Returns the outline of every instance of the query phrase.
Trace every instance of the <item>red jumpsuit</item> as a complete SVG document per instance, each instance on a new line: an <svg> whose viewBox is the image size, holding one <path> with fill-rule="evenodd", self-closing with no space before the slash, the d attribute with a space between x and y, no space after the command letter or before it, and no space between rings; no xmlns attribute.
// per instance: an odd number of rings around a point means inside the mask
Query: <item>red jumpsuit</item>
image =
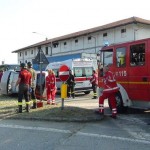
<svg viewBox="0 0 150 150"><path fill-rule="evenodd" d="M55 104L55 100L56 88L56 78L54 74L49 74L46 78L46 82L47 96L47 104Z"/></svg>
<svg viewBox="0 0 150 150"><path fill-rule="evenodd" d="M117 91L118 92L119 91L119 87L117 86L116 81L112 72L111 71L107 71L104 76L103 81L103 87L104 89L101 96L99 98L99 113L102 113L103 115L104 111L104 100L108 98L112 108L112 116L115 117L116 117L117 113L116 102L115 96Z"/></svg>

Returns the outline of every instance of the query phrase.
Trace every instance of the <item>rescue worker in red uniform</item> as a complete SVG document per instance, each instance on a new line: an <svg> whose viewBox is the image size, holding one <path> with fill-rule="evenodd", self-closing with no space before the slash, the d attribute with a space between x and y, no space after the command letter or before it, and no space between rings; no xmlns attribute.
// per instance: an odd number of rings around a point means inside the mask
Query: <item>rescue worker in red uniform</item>
<svg viewBox="0 0 150 150"><path fill-rule="evenodd" d="M27 72L27 67L25 63L22 63L20 64L21 70L19 74L18 81L17 79L16 86L20 85L19 86L18 97L18 113L22 113L22 102L23 96L24 96L26 103L26 112L29 112L30 105L29 96L29 91L31 84L31 74L28 70Z"/></svg>
<svg viewBox="0 0 150 150"><path fill-rule="evenodd" d="M119 91L119 87L117 85L114 75L110 70L109 72L109 67L107 66L106 65L103 69L104 76L103 77L103 90L101 96L99 98L99 109L98 113L102 115L103 117L104 113L104 100L108 98L109 101L112 109L112 113L111 117L115 119L117 118L117 111L116 104L116 100L115 96L118 91Z"/></svg>
<svg viewBox="0 0 150 150"><path fill-rule="evenodd" d="M55 74L51 69L49 70L48 71L48 76L46 78L46 84L47 98L47 104L50 104L55 105L55 97L57 88L56 87L56 79Z"/></svg>
<svg viewBox="0 0 150 150"><path fill-rule="evenodd" d="M97 88L98 82L98 78L97 74L95 70L93 70L93 75L91 79L90 80L91 85L92 83L93 94L93 98L91 99L97 99Z"/></svg>

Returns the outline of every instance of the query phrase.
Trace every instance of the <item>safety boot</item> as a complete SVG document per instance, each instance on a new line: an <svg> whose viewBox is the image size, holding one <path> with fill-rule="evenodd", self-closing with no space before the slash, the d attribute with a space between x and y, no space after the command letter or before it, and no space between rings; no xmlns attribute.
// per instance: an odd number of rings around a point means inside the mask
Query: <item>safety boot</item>
<svg viewBox="0 0 150 150"><path fill-rule="evenodd" d="M97 99L97 96L95 96L91 99Z"/></svg>
<svg viewBox="0 0 150 150"><path fill-rule="evenodd" d="M35 109L37 108L37 107L36 103L33 103L33 106L30 108Z"/></svg>
<svg viewBox="0 0 150 150"><path fill-rule="evenodd" d="M112 114L113 115L110 115L111 118L116 119L117 119L117 116Z"/></svg>
<svg viewBox="0 0 150 150"><path fill-rule="evenodd" d="M19 105L17 110L15 111L18 113L22 113L22 105Z"/></svg>
<svg viewBox="0 0 150 150"><path fill-rule="evenodd" d="M26 112L29 112L30 108L30 105L28 104L26 104Z"/></svg>
<svg viewBox="0 0 150 150"><path fill-rule="evenodd" d="M99 111L101 110L95 110L94 113L100 115L104 115L104 113L102 112Z"/></svg>

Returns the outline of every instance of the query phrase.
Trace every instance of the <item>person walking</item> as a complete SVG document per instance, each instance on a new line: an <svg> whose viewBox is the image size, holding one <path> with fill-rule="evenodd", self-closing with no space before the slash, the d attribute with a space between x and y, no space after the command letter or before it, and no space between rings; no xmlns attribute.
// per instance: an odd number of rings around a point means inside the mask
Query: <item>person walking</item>
<svg viewBox="0 0 150 150"><path fill-rule="evenodd" d="M92 78L90 80L91 85L92 83L93 94L93 98L91 99L97 99L97 90L98 80L98 76L95 70L93 70Z"/></svg>
<svg viewBox="0 0 150 150"><path fill-rule="evenodd" d="M47 98L47 104L50 104L55 105L55 97L57 88L56 85L56 81L55 72L54 74L53 70L49 69L51 70L48 70L48 76L46 78L46 84Z"/></svg>
<svg viewBox="0 0 150 150"><path fill-rule="evenodd" d="M71 70L69 70L69 79L67 81L67 94L68 98L72 98L70 97L75 98L74 88L75 84L75 82L74 75L73 75Z"/></svg>
<svg viewBox="0 0 150 150"><path fill-rule="evenodd" d="M30 102L32 100L33 104L34 105L30 108L35 109L37 108L37 100L35 94L35 85L36 75L36 71L32 68L32 64L33 63L29 62L27 64L27 69L31 74L32 76L31 80L32 78L31 82L31 86L30 95Z"/></svg>
<svg viewBox="0 0 150 150"><path fill-rule="evenodd" d="M16 112L21 113L22 113L22 104L23 96L24 96L26 104L26 112L29 112L30 105L29 98L29 91L31 84L31 74L28 70L27 72L27 67L25 63L22 63L20 64L21 70L19 74L18 79L15 86L16 88L19 84L18 90L19 88L18 95L18 111Z"/></svg>
<svg viewBox="0 0 150 150"><path fill-rule="evenodd" d="M115 96L118 91L119 91L119 87L117 85L114 74L110 71L109 70L109 66L105 66L103 69L104 76L103 77L103 88L102 86L103 90L101 96L99 98L99 110L95 112L103 116L104 114L104 100L108 98L109 101L112 109L112 113L111 117L115 119L117 118L117 111L116 104L116 100Z"/></svg>

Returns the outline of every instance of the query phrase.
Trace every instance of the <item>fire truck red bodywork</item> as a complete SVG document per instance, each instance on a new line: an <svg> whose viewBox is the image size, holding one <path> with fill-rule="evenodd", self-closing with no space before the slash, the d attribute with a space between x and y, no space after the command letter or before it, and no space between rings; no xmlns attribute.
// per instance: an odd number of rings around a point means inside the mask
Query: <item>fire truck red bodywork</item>
<svg viewBox="0 0 150 150"><path fill-rule="evenodd" d="M106 65L109 65L111 71L113 71L116 77L117 82L120 89L119 94L121 95L122 103L125 106L131 106L141 108L150 108L150 39L144 39L142 40L141 40L130 42L104 47L101 49L100 54L100 61L101 65L99 63L99 83L99 87L101 87L102 81L102 69L100 69L101 68Z"/></svg>

